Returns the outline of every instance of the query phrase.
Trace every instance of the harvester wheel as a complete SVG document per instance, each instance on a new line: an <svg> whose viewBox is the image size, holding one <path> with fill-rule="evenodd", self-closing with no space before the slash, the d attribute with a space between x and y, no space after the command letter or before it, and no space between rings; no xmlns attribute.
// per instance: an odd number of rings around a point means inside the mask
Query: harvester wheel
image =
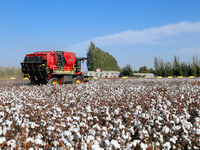
<svg viewBox="0 0 200 150"><path fill-rule="evenodd" d="M73 82L72 80L73 84L81 84L82 80L82 78L78 76L78 77L73 78Z"/></svg>
<svg viewBox="0 0 200 150"><path fill-rule="evenodd" d="M35 80L31 80L30 83L30 85L37 85L37 82Z"/></svg>
<svg viewBox="0 0 200 150"><path fill-rule="evenodd" d="M54 77L55 78L51 78L48 82L47 84L50 85L59 85L60 84L58 78Z"/></svg>

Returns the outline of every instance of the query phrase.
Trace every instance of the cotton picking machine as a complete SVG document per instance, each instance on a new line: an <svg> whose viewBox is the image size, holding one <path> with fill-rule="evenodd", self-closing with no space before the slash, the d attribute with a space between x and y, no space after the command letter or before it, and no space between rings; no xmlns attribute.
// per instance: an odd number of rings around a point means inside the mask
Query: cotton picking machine
<svg viewBox="0 0 200 150"><path fill-rule="evenodd" d="M76 57L76 54L71 52L57 51L45 51L43 52L35 52L30 54L26 54L24 60L21 64L23 76L25 78L29 78L31 84L35 85L36 84L47 84L52 85L57 84L55 85L71 83L78 84L89 81L90 77L88 76L84 76L82 72L81 65L87 58L83 57Z"/></svg>

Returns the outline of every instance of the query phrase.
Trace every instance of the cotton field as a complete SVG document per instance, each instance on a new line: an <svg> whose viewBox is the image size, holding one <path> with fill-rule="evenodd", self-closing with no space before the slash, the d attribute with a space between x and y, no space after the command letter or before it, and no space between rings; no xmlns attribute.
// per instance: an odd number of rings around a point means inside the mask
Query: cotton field
<svg viewBox="0 0 200 150"><path fill-rule="evenodd" d="M88 83L76 85L47 86L49 85L33 86L23 81L4 81L0 83L0 149L69 149L71 150L80 149L84 150L89 149L93 150L104 149L110 150L117 149L156 149L200 149L200 79L109 79L102 79L98 80L92 80Z"/></svg>

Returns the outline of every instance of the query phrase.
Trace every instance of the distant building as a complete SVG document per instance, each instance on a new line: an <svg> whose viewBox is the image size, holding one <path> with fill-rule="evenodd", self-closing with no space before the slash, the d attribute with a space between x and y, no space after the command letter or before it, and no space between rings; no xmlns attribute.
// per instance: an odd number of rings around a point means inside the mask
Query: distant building
<svg viewBox="0 0 200 150"><path fill-rule="evenodd" d="M133 75L140 76L146 78L154 78L154 74L152 73L133 73Z"/></svg>
<svg viewBox="0 0 200 150"><path fill-rule="evenodd" d="M97 67L96 72L101 72L101 70L102 69L98 68Z"/></svg>
<svg viewBox="0 0 200 150"><path fill-rule="evenodd" d="M118 71L102 71L98 72L92 71L87 71L86 74L87 76L91 76L99 78L108 78L106 77L110 78L113 77L117 77L118 79L120 72Z"/></svg>

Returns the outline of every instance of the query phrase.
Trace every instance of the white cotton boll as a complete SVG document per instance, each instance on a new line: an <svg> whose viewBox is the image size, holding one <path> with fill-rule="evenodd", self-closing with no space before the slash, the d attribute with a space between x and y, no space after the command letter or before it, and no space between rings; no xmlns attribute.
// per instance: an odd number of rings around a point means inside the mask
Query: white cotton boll
<svg viewBox="0 0 200 150"><path fill-rule="evenodd" d="M190 119L191 115L188 113L186 113L185 116L187 120Z"/></svg>
<svg viewBox="0 0 200 150"><path fill-rule="evenodd" d="M103 131L102 134L103 137L106 137L107 136L107 132Z"/></svg>
<svg viewBox="0 0 200 150"><path fill-rule="evenodd" d="M80 127L85 127L87 125L83 122L81 122L80 125Z"/></svg>
<svg viewBox="0 0 200 150"><path fill-rule="evenodd" d="M0 117L4 117L4 112L0 112Z"/></svg>
<svg viewBox="0 0 200 150"><path fill-rule="evenodd" d="M111 119L110 114L108 114L108 116L106 118L107 121L110 121Z"/></svg>
<svg viewBox="0 0 200 150"><path fill-rule="evenodd" d="M74 116L73 118L74 120L79 121L80 119L80 117L78 116Z"/></svg>
<svg viewBox="0 0 200 150"><path fill-rule="evenodd" d="M91 147L91 150L100 150L99 143L97 140L95 140Z"/></svg>
<svg viewBox="0 0 200 150"><path fill-rule="evenodd" d="M182 127L184 133L187 134L188 134L188 130L185 129L185 127Z"/></svg>
<svg viewBox="0 0 200 150"><path fill-rule="evenodd" d="M101 143L102 139L100 136L97 136L96 140L100 143Z"/></svg>
<svg viewBox="0 0 200 150"><path fill-rule="evenodd" d="M62 109L60 107L57 107L56 109L59 113Z"/></svg>
<svg viewBox="0 0 200 150"><path fill-rule="evenodd" d="M159 125L159 126L163 124L158 121L160 120L156 120L155 123Z"/></svg>
<svg viewBox="0 0 200 150"><path fill-rule="evenodd" d="M43 138L42 134L38 133L36 137L35 138L39 139Z"/></svg>
<svg viewBox="0 0 200 150"><path fill-rule="evenodd" d="M168 134L170 130L168 126L164 126L162 130L165 134Z"/></svg>
<svg viewBox="0 0 200 150"><path fill-rule="evenodd" d="M120 124L119 127L119 129L124 129L126 127L122 124Z"/></svg>
<svg viewBox="0 0 200 150"><path fill-rule="evenodd" d="M154 120L148 120L149 125L152 126L154 125Z"/></svg>
<svg viewBox="0 0 200 150"><path fill-rule="evenodd" d="M148 145L143 143L141 143L141 148L142 150L146 150L148 147Z"/></svg>
<svg viewBox="0 0 200 150"><path fill-rule="evenodd" d="M138 143L139 145L140 141L141 140L134 140L132 143L132 145L136 147Z"/></svg>
<svg viewBox="0 0 200 150"><path fill-rule="evenodd" d="M175 117L174 120L176 124L179 124L180 120L178 117Z"/></svg>
<svg viewBox="0 0 200 150"><path fill-rule="evenodd" d="M3 135L5 135L7 131L7 127L5 125L3 128L2 134L3 132Z"/></svg>
<svg viewBox="0 0 200 150"><path fill-rule="evenodd" d="M194 126L189 122L185 120L185 121L182 122L182 127L183 127L187 130L188 130Z"/></svg>
<svg viewBox="0 0 200 150"><path fill-rule="evenodd" d="M171 145L170 142L167 142L163 144L163 146L164 150L170 150L171 149Z"/></svg>
<svg viewBox="0 0 200 150"><path fill-rule="evenodd" d="M7 145L12 147L10 148L12 149L16 147L16 141L14 140L9 140L8 142L7 140Z"/></svg>
<svg viewBox="0 0 200 150"><path fill-rule="evenodd" d="M114 114L117 115L119 114L119 108L118 108L114 110Z"/></svg>
<svg viewBox="0 0 200 150"><path fill-rule="evenodd" d="M34 122L29 123L31 124L31 128L34 129L37 125L37 127L40 126L35 124L37 123Z"/></svg>
<svg viewBox="0 0 200 150"><path fill-rule="evenodd" d="M95 124L92 128L96 130L101 130L101 127L97 124ZM107 130L104 126L102 129L103 130Z"/></svg>
<svg viewBox="0 0 200 150"><path fill-rule="evenodd" d="M172 145L172 149L177 149L175 145Z"/></svg>
<svg viewBox="0 0 200 150"><path fill-rule="evenodd" d="M62 138L62 140L64 143L66 147L71 148L72 146L73 145L69 142L70 141L64 138Z"/></svg>
<svg viewBox="0 0 200 150"><path fill-rule="evenodd" d="M55 146L56 146L60 143L58 141L54 141L53 144Z"/></svg>
<svg viewBox="0 0 200 150"><path fill-rule="evenodd" d="M47 129L47 130L52 131L56 128L52 126L48 126Z"/></svg>
<svg viewBox="0 0 200 150"><path fill-rule="evenodd" d="M128 150L132 148L133 144L132 146L132 143L127 143L126 145L126 149Z"/></svg>
<svg viewBox="0 0 200 150"><path fill-rule="evenodd" d="M183 135L183 138L189 142L190 145L191 143L191 141L189 136L187 135Z"/></svg>
<svg viewBox="0 0 200 150"><path fill-rule="evenodd" d="M199 147L195 146L192 147L196 150L199 150Z"/></svg>
<svg viewBox="0 0 200 150"><path fill-rule="evenodd" d="M116 149L120 149L120 145L117 140L111 140L111 143L110 144Z"/></svg>
<svg viewBox="0 0 200 150"><path fill-rule="evenodd" d="M174 137L170 138L170 142L173 142L171 143L176 144L177 138L176 136L172 136Z"/></svg>
<svg viewBox="0 0 200 150"><path fill-rule="evenodd" d="M99 111L96 107L93 112L97 114L98 112L99 114Z"/></svg>
<svg viewBox="0 0 200 150"><path fill-rule="evenodd" d="M200 135L200 129L196 129L196 134L199 135Z"/></svg>
<svg viewBox="0 0 200 150"><path fill-rule="evenodd" d="M93 120L93 118L94 117L90 116L86 119L89 120Z"/></svg>
<svg viewBox="0 0 200 150"><path fill-rule="evenodd" d="M43 141L41 139L37 139L37 137L34 141L35 144L38 145L43 145Z"/></svg>
<svg viewBox="0 0 200 150"><path fill-rule="evenodd" d="M95 136L96 132L95 129L90 129L89 131L89 135L90 134L94 136Z"/></svg>
<svg viewBox="0 0 200 150"><path fill-rule="evenodd" d="M10 114L11 112L12 111L8 108L6 108L7 113Z"/></svg>
<svg viewBox="0 0 200 150"><path fill-rule="evenodd" d="M91 106L87 106L86 109L87 112L93 112L91 110Z"/></svg>
<svg viewBox="0 0 200 150"><path fill-rule="evenodd" d="M77 133L79 130L79 128L72 128L72 132L73 132Z"/></svg>
<svg viewBox="0 0 200 150"><path fill-rule="evenodd" d="M32 147L27 150L34 150L34 148Z"/></svg>
<svg viewBox="0 0 200 150"><path fill-rule="evenodd" d="M146 138L144 137L149 137L148 131L144 128L140 131L139 130L140 137L139 135L140 139Z"/></svg>
<svg viewBox="0 0 200 150"><path fill-rule="evenodd" d="M34 139L30 137L28 138L26 138L26 143L34 143Z"/></svg>
<svg viewBox="0 0 200 150"><path fill-rule="evenodd" d="M13 122L9 120L6 120L5 123L7 125L10 127L11 126Z"/></svg>
<svg viewBox="0 0 200 150"><path fill-rule="evenodd" d="M16 124L20 126L22 123L22 121L18 119Z"/></svg>
<svg viewBox="0 0 200 150"><path fill-rule="evenodd" d="M27 118L31 116L29 114L25 114L25 118L26 116Z"/></svg>
<svg viewBox="0 0 200 150"><path fill-rule="evenodd" d="M162 121L164 119L160 116L157 116L157 120Z"/></svg>
<svg viewBox="0 0 200 150"><path fill-rule="evenodd" d="M2 135L3 131L1 125L0 128L0 135Z"/></svg>
<svg viewBox="0 0 200 150"><path fill-rule="evenodd" d="M77 132L74 137L76 138L74 139L80 139L81 138L81 134L78 132Z"/></svg>
<svg viewBox="0 0 200 150"><path fill-rule="evenodd" d="M160 146L160 143L158 142L156 142L156 146Z"/></svg>
<svg viewBox="0 0 200 150"><path fill-rule="evenodd" d="M4 137L0 137L0 144L3 144L6 140L6 138Z"/></svg>
<svg viewBox="0 0 200 150"><path fill-rule="evenodd" d="M200 129L200 117L196 117L195 120L195 126Z"/></svg>
<svg viewBox="0 0 200 150"><path fill-rule="evenodd" d="M171 102L167 100L166 99L166 104L169 106L171 106Z"/></svg>
<svg viewBox="0 0 200 150"><path fill-rule="evenodd" d="M81 150L87 150L87 143L83 142L81 142Z"/></svg>
<svg viewBox="0 0 200 150"><path fill-rule="evenodd" d="M69 115L66 119L68 123L71 119L72 120L70 116Z"/></svg>
<svg viewBox="0 0 200 150"><path fill-rule="evenodd" d="M92 141L94 141L94 136L92 135L88 135L87 139L86 140L87 144L88 143Z"/></svg>
<svg viewBox="0 0 200 150"><path fill-rule="evenodd" d="M105 140L104 143L105 143L105 147L111 146L110 145L110 144L109 140Z"/></svg>
<svg viewBox="0 0 200 150"><path fill-rule="evenodd" d="M181 129L181 126L177 125L179 126L175 126L171 128L176 131Z"/></svg>
<svg viewBox="0 0 200 150"><path fill-rule="evenodd" d="M130 135L129 136L130 133L129 132L125 133L124 129L122 132L122 138L126 140L127 139L128 139Z"/></svg>
<svg viewBox="0 0 200 150"><path fill-rule="evenodd" d="M109 112L109 108L106 108L106 113L108 116Z"/></svg>
<svg viewBox="0 0 200 150"><path fill-rule="evenodd" d="M159 139L162 144L163 142L163 135L161 134Z"/></svg>
<svg viewBox="0 0 200 150"><path fill-rule="evenodd" d="M132 126L130 129L129 127L129 130L133 136L135 133L135 132Z"/></svg>

